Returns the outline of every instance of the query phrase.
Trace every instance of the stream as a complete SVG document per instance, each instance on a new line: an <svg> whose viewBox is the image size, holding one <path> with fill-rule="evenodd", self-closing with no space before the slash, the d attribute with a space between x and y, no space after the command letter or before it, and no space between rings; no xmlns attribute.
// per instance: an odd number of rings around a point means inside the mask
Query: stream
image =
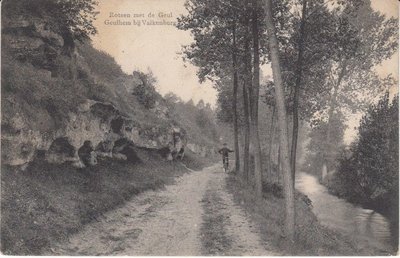
<svg viewBox="0 0 400 258"><path fill-rule="evenodd" d="M301 172L296 175L296 188L311 199L313 207L313 211L321 223L327 227L335 230L349 237L359 243L362 248L367 248L374 247L380 249L384 253L388 253L393 250L391 233L390 228L390 224L387 218L373 210L363 208L352 204L329 193L327 188L319 183L318 178L306 173Z"/></svg>

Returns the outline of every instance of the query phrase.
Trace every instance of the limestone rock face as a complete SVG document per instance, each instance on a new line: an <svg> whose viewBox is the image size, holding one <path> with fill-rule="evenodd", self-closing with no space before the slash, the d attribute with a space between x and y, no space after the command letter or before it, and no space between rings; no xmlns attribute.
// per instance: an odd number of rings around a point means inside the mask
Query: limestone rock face
<svg viewBox="0 0 400 258"><path fill-rule="evenodd" d="M28 20L23 17L20 17L15 19L4 19L2 38L3 44L10 48L11 51L17 59L24 61L28 61L34 65L42 68L51 69L55 66L55 61L62 51L64 44L63 37L49 29L50 25L43 19L32 19Z"/></svg>
<svg viewBox="0 0 400 258"><path fill-rule="evenodd" d="M111 154L115 142L120 139L126 139L138 147L160 149L166 146L173 140L172 127L148 127L121 115L119 111L109 104L89 100L78 108L78 113L69 113L69 121L65 126L53 132L43 133L29 129L29 125L24 123L23 118L17 114L8 126L8 130L2 130L2 141L3 145L2 160L3 164L18 165L22 165L32 160L38 150L46 151L46 158L49 162L56 163L62 163L68 161L76 162L79 158L77 150L83 146L86 141L90 141L96 151Z"/></svg>

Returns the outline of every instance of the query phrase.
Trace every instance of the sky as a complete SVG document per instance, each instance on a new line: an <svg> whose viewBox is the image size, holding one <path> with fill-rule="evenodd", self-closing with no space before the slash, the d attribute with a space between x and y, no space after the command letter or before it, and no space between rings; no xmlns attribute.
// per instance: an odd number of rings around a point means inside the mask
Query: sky
<svg viewBox="0 0 400 258"><path fill-rule="evenodd" d="M174 25L144 25L153 21L160 22L164 21L169 23L176 22L177 17L187 13L184 4L185 0L99 0L98 15L95 24L99 33L93 37L93 46L110 54L126 73L130 74L135 70L147 71L149 68L157 78L157 89L163 95L169 92L173 92L186 101L193 99L196 104L201 99L215 107L217 94L210 81L200 84L196 74L197 68L189 63L184 62L180 53L183 45L190 44L193 40L189 32L178 30ZM398 0L371 0L373 8L388 16L398 17ZM392 58L383 62L376 70L383 77L391 72L398 80L398 52ZM349 129L345 136L345 141L349 142L353 139L356 133L355 127L357 126L361 115L356 115L348 120ZM264 65L261 69L264 76L273 75L269 65ZM119 25L123 22L131 21L131 25ZM393 87L391 93L398 92L398 87ZM127 14L131 17L115 17L119 15L123 16ZM117 25L110 25L110 22L120 23Z"/></svg>
<svg viewBox="0 0 400 258"><path fill-rule="evenodd" d="M150 68L158 80L157 87L159 91L163 95L171 91L175 93L186 101L193 99L196 103L201 99L211 104L215 104L216 100L216 92L209 81L200 85L196 74L197 68L190 64L183 62L182 56L178 54L182 50L182 45L186 45L192 42L190 32L178 30L175 26L167 25L105 25L106 20L110 20L114 21L121 20L141 20L173 21L186 11L184 7L184 0L99 0L99 14L95 23L99 33L93 39L93 43L96 48L103 50L113 56L125 72L130 74L137 69L146 71ZM111 12L125 14L130 13L132 18L109 18ZM172 18L159 18L158 15L161 11L166 14L172 14ZM133 18L132 14L143 14L146 18ZM148 18L150 12L155 14L155 18Z"/></svg>

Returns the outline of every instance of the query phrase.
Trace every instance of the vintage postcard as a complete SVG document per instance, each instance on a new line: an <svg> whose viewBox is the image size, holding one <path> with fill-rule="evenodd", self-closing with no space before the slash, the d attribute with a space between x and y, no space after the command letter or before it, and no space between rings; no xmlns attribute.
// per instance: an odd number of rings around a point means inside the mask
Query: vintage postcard
<svg viewBox="0 0 400 258"><path fill-rule="evenodd" d="M356 256L398 255L399 240L399 140L398 49L399 43L398 0L2 0L1 5L1 255L96 256Z"/></svg>

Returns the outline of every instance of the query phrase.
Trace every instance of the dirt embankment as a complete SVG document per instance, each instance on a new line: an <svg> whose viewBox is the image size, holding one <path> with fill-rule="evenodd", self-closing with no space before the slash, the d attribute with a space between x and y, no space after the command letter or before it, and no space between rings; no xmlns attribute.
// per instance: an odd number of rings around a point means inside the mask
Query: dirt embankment
<svg viewBox="0 0 400 258"><path fill-rule="evenodd" d="M162 188L165 184L174 182L175 178L189 171L178 163L166 162L157 152L143 149L141 156L147 158L135 163L107 158L102 158L97 166L88 168L78 169L69 164L55 165L40 161L33 162L24 170L9 166L2 166L1 181L1 250L4 254L23 255L39 255L50 248L50 241L66 241L70 235L79 231L85 225L100 218L104 212L111 210L124 203L132 197L146 190ZM203 158L188 154L183 161L188 167L198 169L206 165L208 161Z"/></svg>

